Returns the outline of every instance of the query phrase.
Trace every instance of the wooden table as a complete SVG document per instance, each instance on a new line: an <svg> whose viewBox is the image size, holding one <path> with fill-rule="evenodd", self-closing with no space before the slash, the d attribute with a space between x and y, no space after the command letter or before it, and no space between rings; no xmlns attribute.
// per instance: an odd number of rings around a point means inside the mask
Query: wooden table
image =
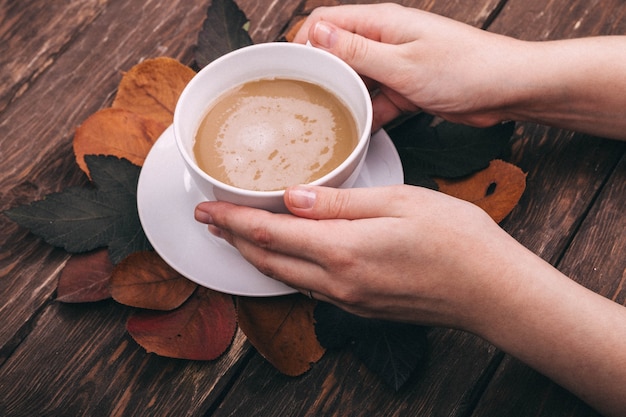
<svg viewBox="0 0 626 417"><path fill-rule="evenodd" d="M131 310L112 301L72 305L54 301L57 278L69 255L50 246L0 215L0 416L163 416L204 415L273 416L304 415L369 416L588 416L596 414L579 400L534 371L473 335L440 328L430 332L431 356L423 370L398 393L392 392L347 352L329 352L309 373L297 378L282 376L251 347L240 331L227 353L214 363L177 360L147 354L125 331L125 321ZM97 110L110 105L122 72L148 57L169 56L191 65L194 45L209 2L205 0L137 1L95 0L0 0L0 211L86 181L74 162L71 145L75 127ZM626 216L626 144L530 124L517 125L512 161L528 173L527 189L517 208L502 224L516 239L581 283L623 305L626 301ZM481 0L469 2L406 0L401 3L436 12L492 31L532 40L626 33L626 3L620 0ZM296 14L302 13L304 0L237 0L251 22L250 32L255 43L277 40Z"/></svg>

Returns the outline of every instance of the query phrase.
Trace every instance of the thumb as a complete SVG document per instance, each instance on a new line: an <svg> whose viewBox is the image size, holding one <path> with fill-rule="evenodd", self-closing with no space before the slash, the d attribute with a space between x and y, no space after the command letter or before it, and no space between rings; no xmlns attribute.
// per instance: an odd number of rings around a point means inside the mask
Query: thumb
<svg viewBox="0 0 626 417"><path fill-rule="evenodd" d="M313 219L347 219L352 220L356 219L380 217L399 216L398 209L393 202L398 201L397 196L403 193L399 186L372 188L339 189L327 187L300 185L288 188L285 192L284 201L289 211L296 216Z"/></svg>
<svg viewBox="0 0 626 417"><path fill-rule="evenodd" d="M362 36L343 29L327 21L317 21L309 30L309 40L313 46L326 50L341 59L354 69L357 73L376 80L379 80L387 74L390 69L385 67L388 60L383 58L388 55L387 48L385 44L371 40Z"/></svg>

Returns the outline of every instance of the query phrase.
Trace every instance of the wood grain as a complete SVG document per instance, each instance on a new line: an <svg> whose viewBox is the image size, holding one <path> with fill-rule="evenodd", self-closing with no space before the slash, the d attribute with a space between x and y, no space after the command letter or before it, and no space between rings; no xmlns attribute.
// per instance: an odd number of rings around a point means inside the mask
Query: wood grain
<svg viewBox="0 0 626 417"><path fill-rule="evenodd" d="M18 1L6 0L0 3L0 9L3 13L0 22L0 68L4 69L0 73L0 112L21 95L48 69L54 64L56 59L73 41L105 8L105 2L93 0L86 0L69 2L58 0L52 0L44 2L34 0ZM62 9L66 13L58 13Z"/></svg>
<svg viewBox="0 0 626 417"><path fill-rule="evenodd" d="M0 370L0 416L67 416L190 415L200 415L219 399L219 392L238 371L237 362L242 360L249 349L242 334L238 333L232 346L220 359L210 362L183 361L148 354L132 340L125 330L126 319L132 310L112 301L81 305L69 305L53 303L44 310L32 332Z"/></svg>
<svg viewBox="0 0 626 417"><path fill-rule="evenodd" d="M248 377L239 379L214 416L244 415L249 416L285 415L294 416L347 415L351 416L394 415L414 416L419 415L465 415L475 393L470 389L481 380L494 357L498 355L494 347L477 338L461 332L434 329L430 336L433 348L428 362L401 391L396 392L381 383L380 379L369 371L347 351L331 351L306 374L298 378L288 378L280 374L260 357L255 356L244 371Z"/></svg>
<svg viewBox="0 0 626 417"><path fill-rule="evenodd" d="M585 404L532 370L471 334L445 329L433 329L430 334L432 354L422 370L398 394L388 389L347 351L329 352L309 373L295 379L280 374L250 347L241 331L226 354L215 362L179 361L147 354L126 334L125 322L131 310L110 300L94 304L68 305L54 302L55 280L69 255L47 245L0 214L0 416L124 415L309 416L433 415L460 416L595 416ZM74 129L94 111L110 105L123 71L144 59L166 55L191 65L195 43L210 0L188 0L128 2L110 0L46 1L0 1L0 117L0 211L86 181L74 161L71 145ZM528 188L519 205L502 225L515 238L583 284L624 305L626 298L626 251L624 238L625 144L530 124L518 124L512 161L528 172ZM475 2L453 2L441 0L401 0L403 4L439 13L492 31L534 41L603 34L624 34L626 6L621 0L549 0L544 2L521 0L483 0ZM280 39L290 24L313 4L333 4L336 0L236 0L250 20L250 35L256 43Z"/></svg>

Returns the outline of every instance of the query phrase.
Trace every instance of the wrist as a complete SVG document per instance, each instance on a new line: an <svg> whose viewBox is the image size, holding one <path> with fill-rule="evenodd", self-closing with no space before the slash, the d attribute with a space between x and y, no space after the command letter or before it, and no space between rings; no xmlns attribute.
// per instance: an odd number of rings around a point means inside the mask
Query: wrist
<svg viewBox="0 0 626 417"><path fill-rule="evenodd" d="M510 83L508 103L503 109L503 119L531 122L613 138L624 139L626 127L626 118L623 114L623 109L626 105L626 84L620 82L626 72L626 63L617 52L626 46L626 37L602 37L540 42L531 42L519 41L516 60L518 68L509 70L508 78Z"/></svg>

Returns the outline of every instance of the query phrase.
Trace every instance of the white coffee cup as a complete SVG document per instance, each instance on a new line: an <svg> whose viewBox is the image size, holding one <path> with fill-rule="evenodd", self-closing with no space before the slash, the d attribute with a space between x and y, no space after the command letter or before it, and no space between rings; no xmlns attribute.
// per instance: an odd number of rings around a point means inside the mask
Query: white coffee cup
<svg viewBox="0 0 626 417"><path fill-rule="evenodd" d="M176 143L190 176L202 194L209 199L215 199L277 212L285 212L284 191L256 191L243 189L221 182L209 175L199 167L195 159L193 149L197 130L210 104L223 94L234 87L253 80L271 77L297 79L314 83L325 88L336 95L350 108L356 121L358 130L358 143L348 158L332 171L310 184L346 188L354 184L363 165L371 137L372 107L369 92L359 75L343 61L331 54L311 46L282 42L274 42L254 45L238 49L215 60L198 72L183 91L175 109L173 127Z"/></svg>

